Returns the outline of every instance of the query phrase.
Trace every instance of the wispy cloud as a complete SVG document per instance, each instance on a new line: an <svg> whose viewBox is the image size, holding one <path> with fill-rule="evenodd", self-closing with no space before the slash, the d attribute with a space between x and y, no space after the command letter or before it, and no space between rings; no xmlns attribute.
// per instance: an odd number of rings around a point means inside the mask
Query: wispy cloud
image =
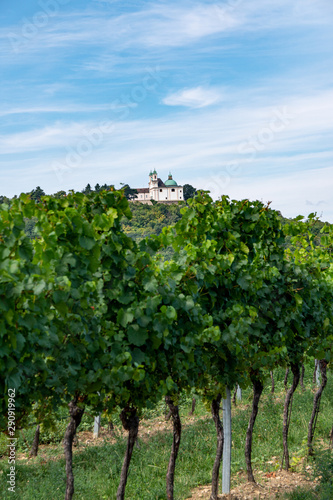
<svg viewBox="0 0 333 500"><path fill-rule="evenodd" d="M243 35L245 31L264 31L299 25L328 25L330 21L329 15L332 11L327 0L296 0L292 3L286 0L260 0L253 2L240 1L236 2L214 2L210 3L198 2L194 4L173 2L167 3L149 4L143 8L121 14L109 11L107 16L103 15L91 5L89 11L68 13L60 11L52 17L44 27L32 26L32 33L26 28L24 19L18 25L0 29L0 45L3 59L11 63L10 49L17 48L17 52L23 54L27 52L36 53L63 47L81 47L85 44L108 48L112 42L112 50L121 50L140 47L156 48L179 47L195 43L207 37L237 32Z"/></svg>
<svg viewBox="0 0 333 500"><path fill-rule="evenodd" d="M77 13L70 14L60 13L54 16L47 26L35 29L33 35L25 36L24 24L5 29L0 29L0 43L4 49L12 48L16 53L35 52L41 52L47 49L87 43L91 45L105 45L112 42L114 48L120 47L147 46L175 47L187 44L196 40L231 29L237 25L239 21L217 4L198 4L191 7L187 6L163 5L150 6L144 10L113 16L102 16L99 12ZM2 57L6 57L4 51Z"/></svg>
<svg viewBox="0 0 333 500"><path fill-rule="evenodd" d="M63 115L65 114L80 113L90 113L98 111L109 110L111 105L93 105L95 106L87 105L74 105L69 103L61 105L59 104L53 106L49 105L34 107L15 107L4 109L0 109L0 116L18 115L33 114L35 115L49 113L59 113Z"/></svg>
<svg viewBox="0 0 333 500"><path fill-rule="evenodd" d="M32 151L42 151L51 150L56 147L64 147L72 143L73 141L83 137L83 133L88 124L81 122L76 122L65 124L62 122L57 122L51 125L33 130L11 134L4 134L0 136L0 147L3 154L31 152Z"/></svg>
<svg viewBox="0 0 333 500"><path fill-rule="evenodd" d="M180 46L211 35L218 34L233 29L240 24L236 16L234 16L219 4L199 4L191 8L185 7L176 7L156 6L144 14L149 16L151 20L151 29L145 34L141 33L141 42L150 46Z"/></svg>
<svg viewBox="0 0 333 500"><path fill-rule="evenodd" d="M170 106L183 106L193 108L200 108L210 106L210 105L219 103L222 99L222 93L215 89L205 88L200 86L193 88L180 90L180 91L170 94L162 100L163 103Z"/></svg>
<svg viewBox="0 0 333 500"><path fill-rule="evenodd" d="M237 146L247 140L259 140L263 136L262 143L266 145L261 151L282 152L307 152L317 142L319 153L330 148L330 134L333 128L333 91L329 90L320 94L274 98L270 96L259 102L254 99L247 101L238 94L240 104L233 102L223 103L223 107L217 106L198 109L184 113L179 113L157 118L117 121L117 116L108 105L108 119L116 122L116 129L113 135L115 143L128 143L143 144L146 149L145 141L149 141L151 150L163 148L169 143L185 149L189 147L195 154L206 144L204 149L208 155L222 153L238 154ZM5 149L11 144L14 152L17 147L21 149L40 146L41 150L53 147L55 138L57 138L57 144L66 144L70 141L76 141L82 134L83 129L96 127L99 123L90 119L82 121L70 121L60 120L48 126L14 134L6 133L1 136L2 153L10 151ZM281 120L285 114L286 126L281 122L280 132L276 132L274 139L265 139L265 130L276 117L276 110L280 110Z"/></svg>
<svg viewBox="0 0 333 500"><path fill-rule="evenodd" d="M79 182L115 182L119 178L139 187L145 180L147 169L153 166L166 171L170 168L181 173L184 182L198 184L203 167L205 169L206 187L211 183L216 192L216 184L214 180L228 165L237 162L240 172L229 180L228 189L234 189L242 183L242 177L253 176L253 184L258 177L270 179L277 177L282 179L294 169L298 172L309 169L329 167L333 162L333 154L329 151L331 133L333 129L333 100L329 92L322 95L310 95L297 98L284 98L275 102L273 106L266 103L249 102L246 106L234 106L196 109L159 118L116 122L111 132L104 135L97 147L91 147L91 154L83 158L78 168L65 173L63 187L70 188L77 177ZM51 172L52 161L64 162L69 151L75 152L81 148L81 144L98 124L92 120L71 122L59 121L50 126L20 133L1 135L0 140L2 155L21 154L26 156L34 153L35 169L39 164L41 170ZM218 187L218 195L222 194L225 186L222 181ZM277 111L282 118L277 121ZM259 144L258 150L254 144ZM38 160L39 154L43 160Z"/></svg>

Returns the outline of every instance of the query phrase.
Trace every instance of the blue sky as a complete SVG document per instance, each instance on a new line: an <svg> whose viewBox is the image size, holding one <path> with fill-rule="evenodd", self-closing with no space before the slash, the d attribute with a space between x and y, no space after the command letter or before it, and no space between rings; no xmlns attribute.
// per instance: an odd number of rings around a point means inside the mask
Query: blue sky
<svg viewBox="0 0 333 500"><path fill-rule="evenodd" d="M179 184L189 183L198 188L208 189L215 199L225 193L236 199L248 198L272 202L272 207L290 217L315 211L325 220L333 222L333 162L332 143L333 121L333 4L331 0L229 0L218 2L161 1L73 0L18 0L11 2L0 0L0 92L0 194L10 196L31 190L39 185L48 193L70 189L81 190L87 185L128 183L133 187L147 187L149 169L156 168L160 177L165 181L170 170Z"/></svg>

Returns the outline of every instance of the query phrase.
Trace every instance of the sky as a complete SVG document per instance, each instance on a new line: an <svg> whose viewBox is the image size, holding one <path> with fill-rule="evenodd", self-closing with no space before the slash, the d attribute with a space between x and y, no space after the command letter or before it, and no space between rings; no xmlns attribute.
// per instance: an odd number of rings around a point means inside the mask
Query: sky
<svg viewBox="0 0 333 500"><path fill-rule="evenodd" d="M179 185L187 184L210 191L214 200L225 194L234 199L262 200L288 218L315 212L325 221L333 222L333 160L332 143L333 121L333 0L251 0L199 1L37 0L0 0L0 194L11 197L41 186L48 195L61 190L82 190L88 184L112 184L119 187L123 182L135 188L148 186L148 174L154 167L164 182L170 171Z"/></svg>

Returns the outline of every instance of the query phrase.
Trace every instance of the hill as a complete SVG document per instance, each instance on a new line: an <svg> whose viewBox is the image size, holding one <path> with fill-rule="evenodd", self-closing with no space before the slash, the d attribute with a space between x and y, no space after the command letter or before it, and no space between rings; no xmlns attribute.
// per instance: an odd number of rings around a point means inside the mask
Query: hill
<svg viewBox="0 0 333 500"><path fill-rule="evenodd" d="M174 204L170 205L155 202L151 205L136 203L131 203L130 207L132 212L132 219L123 219L123 229L130 237L137 241L153 234L159 235L164 227L175 224L181 217L180 209L185 206L185 203Z"/></svg>

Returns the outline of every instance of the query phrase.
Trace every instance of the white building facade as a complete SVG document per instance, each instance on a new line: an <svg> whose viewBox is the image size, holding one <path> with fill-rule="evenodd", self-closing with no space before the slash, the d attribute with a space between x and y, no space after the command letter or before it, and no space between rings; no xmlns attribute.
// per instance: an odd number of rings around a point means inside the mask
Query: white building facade
<svg viewBox="0 0 333 500"><path fill-rule="evenodd" d="M149 177L149 188L137 188L137 194L133 201L138 201L142 203L151 203L151 200L154 200L158 202L169 203L175 203L184 200L183 195L183 186L178 186L177 182L173 179L171 173L169 174L168 178L164 183L158 176L156 170L150 172Z"/></svg>

